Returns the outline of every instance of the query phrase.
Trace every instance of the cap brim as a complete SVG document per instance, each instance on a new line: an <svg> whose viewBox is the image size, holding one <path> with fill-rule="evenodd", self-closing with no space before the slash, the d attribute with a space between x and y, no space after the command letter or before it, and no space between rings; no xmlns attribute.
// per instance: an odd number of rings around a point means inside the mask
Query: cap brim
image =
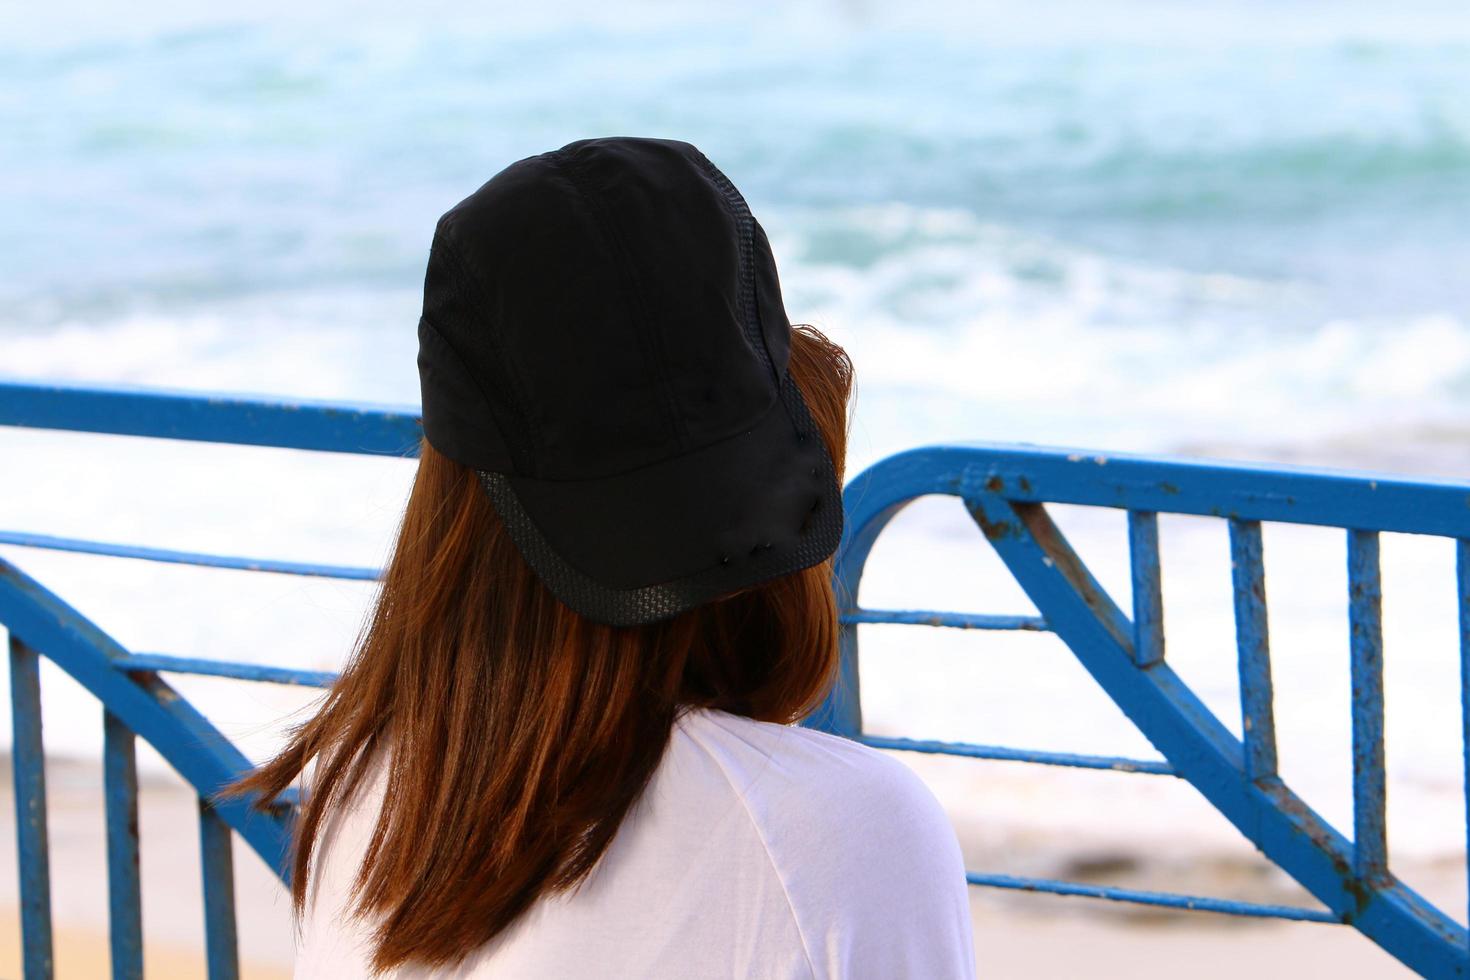
<svg viewBox="0 0 1470 980"><path fill-rule="evenodd" d="M576 481L534 479L478 470L483 486L524 559L563 603L590 619L618 627L664 620L738 589L813 566L836 551L843 528L841 490L833 463L797 386L787 373L769 412L751 429L671 460L602 478Z"/></svg>

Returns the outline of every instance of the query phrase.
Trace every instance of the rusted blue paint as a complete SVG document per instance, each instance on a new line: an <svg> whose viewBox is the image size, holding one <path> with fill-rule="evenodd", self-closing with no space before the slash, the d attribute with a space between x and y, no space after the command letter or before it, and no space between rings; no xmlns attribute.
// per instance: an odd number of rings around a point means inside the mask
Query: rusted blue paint
<svg viewBox="0 0 1470 980"><path fill-rule="evenodd" d="M1383 664L1379 535L1375 532L1352 529L1347 532L1351 675L1354 824L1354 872L1362 880L1378 881L1387 874L1384 741Z"/></svg>
<svg viewBox="0 0 1470 980"><path fill-rule="evenodd" d="M134 735L124 722L104 708L104 786L107 852L111 964L113 980L140 980L143 976L143 958L139 861L138 792Z"/></svg>
<svg viewBox="0 0 1470 980"><path fill-rule="evenodd" d="M343 453L390 456L415 456L423 430L416 410L394 406L213 394L115 385L106 387L10 380L0 382L0 425L275 447Z"/></svg>
<svg viewBox="0 0 1470 980"><path fill-rule="evenodd" d="M1173 513L1458 537L1470 519L1470 485L1456 480L1298 466L1201 459L1163 455L1108 454L1104 465L1095 464L1095 454L1078 449L985 442L957 442L903 451L881 462L883 477L928 493L962 494L961 486L983 489L988 480L1004 488L1003 497L1018 502L1073 504ZM847 487L859 486L860 474ZM1021 476L1028 477L1026 488L1020 485Z"/></svg>
<svg viewBox="0 0 1470 980"><path fill-rule="evenodd" d="M100 542L15 531L0 531L0 544L151 561L228 569L348 580L373 581L380 577L380 569L218 555L124 544Z"/></svg>
<svg viewBox="0 0 1470 980"><path fill-rule="evenodd" d="M838 644L839 648L839 670L837 679L830 693L812 714L803 720L803 724L818 730L853 738L860 734L863 728L859 677L857 669L857 623L839 624Z"/></svg>
<svg viewBox="0 0 1470 980"><path fill-rule="evenodd" d="M1213 897L1132 889L1042 878L966 872L969 884L1068 896L1080 896L1173 909L1212 912L1251 917L1265 917L1310 922L1341 923L1340 919L1329 911L1293 906L1253 903Z"/></svg>
<svg viewBox="0 0 1470 980"><path fill-rule="evenodd" d="M1134 637L1134 660L1137 665L1145 668L1163 660L1165 644L1157 512L1130 510L1128 514L1129 544Z"/></svg>
<svg viewBox="0 0 1470 980"><path fill-rule="evenodd" d="M1257 846L1319 899L1335 915L1352 922L1411 967L1443 976L1464 970L1465 930L1406 888L1385 889L1354 876L1349 843L1275 778L1253 781L1247 777L1244 746L1230 735L1165 664L1140 672L1109 622L1111 602L1077 568L1079 561L1054 526L1033 504L1016 504L996 495L982 492L967 500L986 524L1005 520L1008 512L1020 515L1027 533L991 541L1029 596L1087 669L1163 755ZM1274 795L1262 793L1261 781L1273 783Z"/></svg>
<svg viewBox="0 0 1470 980"><path fill-rule="evenodd" d="M875 748L986 759L1023 762L1077 768L1096 769L1173 776L1179 775L1166 763L1154 760L1018 749L1009 747L950 741L924 740L874 735L865 733L857 736L856 740Z"/></svg>
<svg viewBox="0 0 1470 980"><path fill-rule="evenodd" d="M1253 782L1276 775L1277 767L1273 702L1274 698L1270 664L1268 620L1261 525L1257 520L1229 519L1229 528L1234 611L1236 632L1246 778Z"/></svg>
<svg viewBox="0 0 1470 980"><path fill-rule="evenodd" d="M1251 587L1259 573L1259 521L1281 521L1355 529L1354 533L1392 531L1457 537L1468 787L1470 776L1470 485L1456 481L991 443L971 443L918 448L886 459L849 482L844 492L846 524L833 575L840 617L841 672L831 696L806 723L886 748L1180 776L1188 780L1251 841L1324 903L1325 911L971 872L972 883L1241 914L1349 922L1414 969L1432 976L1464 976L1468 969L1466 931L1392 876L1392 871L1329 825L1284 784L1264 746L1272 746L1264 592ZM1054 632L1164 757L1162 762L867 735L863 731L858 672L858 626L871 621L966 628L1047 628ZM91 690L126 728L149 740L206 798L246 766L244 758L158 676L159 672L193 672L288 683L330 683L331 674L129 652L8 563L0 561L0 622ZM416 449L419 432L414 410L124 390L84 391L59 386L0 383L0 423L341 452L407 456ZM1246 740L1237 739L1165 663L1156 514L1206 514L1230 521L1242 624L1242 714L1251 720ZM874 541L910 501L930 494L959 496L1040 615L864 610L855 599ZM1126 616L1067 542L1044 509L1048 502L1128 510L1134 616ZM296 799L290 794L267 814L251 813L245 801L226 801L200 814L207 863L217 868L206 904L209 923L234 917L220 890L231 827L286 878L285 849ZM10 543L224 567L368 579L378 570L177 552L7 532ZM1381 736L1380 642L1374 647L1371 627L1354 638L1355 732L1372 751L1375 711ZM1373 816L1373 764L1354 792L1367 794L1359 813ZM1363 598L1354 623L1376 622L1376 601ZM233 938L215 943L235 961ZM39 714L33 763L39 772ZM17 787L24 746L18 736ZM1373 837L1356 826L1358 842Z"/></svg>
<svg viewBox="0 0 1470 980"><path fill-rule="evenodd" d="M116 669L129 672L140 671L212 676L289 685L325 688L331 686L339 676L334 672L305 670L239 662L175 656L151 653L136 653L116 656L111 662Z"/></svg>
<svg viewBox="0 0 1470 980"><path fill-rule="evenodd" d="M203 885L207 973L209 980L238 980L239 970L231 831L208 801L202 798L198 801Z"/></svg>
<svg viewBox="0 0 1470 980"><path fill-rule="evenodd" d="M838 639L839 655L838 675L827 697L802 723L811 728L852 738L857 737L863 729L857 653L858 635L858 622L844 622L839 615ZM836 602L838 610L855 609L856 579L848 583L839 571L834 573L833 583ZM843 542L847 541L847 529L844 529Z"/></svg>
<svg viewBox="0 0 1470 980"><path fill-rule="evenodd" d="M128 673L113 666L113 658L126 656L129 651L85 617L6 560L0 558L0 621L29 647L45 655L89 691L129 728L152 745L172 767L202 795L209 797L252 767L240 750L162 679L151 673ZM252 809L248 797L218 803L218 813L268 864L285 876L290 815L282 812L261 813Z"/></svg>
<svg viewBox="0 0 1470 980"><path fill-rule="evenodd" d="M1090 611L1096 624L1106 631L1117 646L1136 664L1132 625L1119 607L1075 552L1042 505L1030 502L1012 502L986 490L964 495L966 505L975 520L1002 558L1018 554L1018 548L1034 547L1038 558L1050 573L1049 581L1066 584L1072 595ZM1033 594L1028 593L1045 617L1047 608ZM1005 528L1004 533L993 533L994 528ZM995 501L1005 501L1005 506L994 506ZM1010 570L1015 576L1018 570L1012 566Z"/></svg>
<svg viewBox="0 0 1470 980"><path fill-rule="evenodd" d="M1376 885L1355 875L1352 844L1264 766L1259 780L1247 776L1246 745L1226 729L1164 661L1142 671L1135 660L1136 630L1092 576L1044 512L1043 501L1165 512L1213 515L1238 522L1236 550L1251 551L1251 521L1276 520L1433 534L1452 532L1470 538L1470 486L1449 481L1423 481L1326 471L1112 455L1099 464L1095 455L1029 447L965 445L923 448L888 458L853 479L846 488L847 523L834 574L853 596L877 534L912 500L932 493L963 496L985 538L1000 554L1041 615L1180 776L1187 779L1270 858L1299 881L1327 907L1326 918L1348 921L1413 968L1432 976L1461 976L1467 971L1465 930L1389 874ZM1265 639L1264 617L1254 611L1255 593L1248 590L1245 621L1260 620L1260 638ZM843 655L857 658L855 637ZM1245 579L1255 578L1247 555Z"/></svg>
<svg viewBox="0 0 1470 980"><path fill-rule="evenodd" d="M989 630L1048 631L1045 621L1042 617L1019 615L962 613L919 610L883 610L859 609L842 612L839 618L840 623L863 624L886 624L919 625L966 629Z"/></svg>
<svg viewBox="0 0 1470 980"><path fill-rule="evenodd" d="M16 815L24 975L27 980L50 980L54 970L50 890L47 803L39 680L39 654L12 629L9 640L9 651L13 730L13 772Z"/></svg>

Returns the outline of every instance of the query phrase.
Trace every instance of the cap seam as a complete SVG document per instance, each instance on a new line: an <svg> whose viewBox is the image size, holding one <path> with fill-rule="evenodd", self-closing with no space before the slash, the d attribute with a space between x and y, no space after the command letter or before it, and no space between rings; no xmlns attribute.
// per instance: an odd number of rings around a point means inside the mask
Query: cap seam
<svg viewBox="0 0 1470 980"><path fill-rule="evenodd" d="M487 336L501 368L500 374L510 396L506 401L516 417L525 442L521 452L528 469L534 470L542 455L539 434L527 409L529 404L509 351L498 335L499 324L488 312L489 304L483 286L461 254L451 233L459 215L453 211L445 216L445 233L440 237L447 255L459 271L463 280L469 283L476 292L482 316L489 327ZM494 402L488 396L475 373L470 372L487 403L493 407ZM455 354L464 362L463 353L454 347ZM443 337L445 333L430 321L435 330Z"/></svg>
<svg viewBox="0 0 1470 980"><path fill-rule="evenodd" d="M736 221L740 232L740 261L742 317L748 335L753 327L754 336L748 337L752 347L758 354L777 386L781 384L759 317L754 266L753 227L755 219L743 197L730 179L699 150L695 149L698 160L714 182L728 211Z"/></svg>
<svg viewBox="0 0 1470 980"><path fill-rule="evenodd" d="M654 468L722 445L748 435L767 421L771 414L779 409L785 411L785 403L779 393L755 421L741 430L718 439L651 462L643 463L625 470L588 477L569 479L545 477L526 477L520 474L510 474L516 477L550 483L590 483L634 474L640 471ZM787 420L796 432L796 423L787 411Z"/></svg>
<svg viewBox="0 0 1470 980"><path fill-rule="evenodd" d="M470 368L468 362L461 351L442 329L426 314L421 314L420 321L430 329L449 350L473 384L488 408L492 403L490 398L479 378ZM501 438L509 447L509 442L505 437L501 427L490 411L490 421Z"/></svg>
<svg viewBox="0 0 1470 980"><path fill-rule="evenodd" d="M681 450L688 448L689 434L672 396L668 366L658 331L648 328L654 321L648 310L637 268L614 224L601 206L586 190L584 184L584 167L569 154L557 149L553 157L553 165L558 167L593 217L604 240L619 257L625 276L620 286L629 305L634 331L646 359L655 372L657 395L667 425Z"/></svg>
<svg viewBox="0 0 1470 980"><path fill-rule="evenodd" d="M738 566L726 565L722 560L678 577L647 585L622 588L604 585L575 565L555 548L527 512L505 475L480 469L479 478L521 554L543 582L563 603L594 620L615 625L633 625L668 618L742 588L813 566L829 558L840 545L845 521L841 485L829 484L820 491L823 498L832 495L833 504L815 526L805 520L796 533L799 543L794 551L768 552ZM800 390L789 377L782 388L800 399ZM819 449L835 477L835 468L823 445Z"/></svg>

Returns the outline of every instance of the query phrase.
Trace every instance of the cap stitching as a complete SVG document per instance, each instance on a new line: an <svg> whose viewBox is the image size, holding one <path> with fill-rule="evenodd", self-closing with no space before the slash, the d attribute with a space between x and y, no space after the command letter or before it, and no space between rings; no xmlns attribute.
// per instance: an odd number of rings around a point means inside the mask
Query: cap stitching
<svg viewBox="0 0 1470 980"><path fill-rule="evenodd" d="M674 436L680 451L687 450L690 440L682 416L674 402L668 381L671 376L657 331L646 328L654 321L648 310L637 268L616 226L601 203L585 189L585 167L570 154L553 150L553 164L558 167L594 218L605 241L620 259L625 275L620 285L634 314L634 331L646 359L656 374L655 386L666 424Z"/></svg>
<svg viewBox="0 0 1470 980"><path fill-rule="evenodd" d="M751 344L770 373L774 383L779 387L782 378L777 373L759 319L755 297L755 285L753 247L753 226L755 219L743 197L726 175L696 147L697 157L719 189L732 216L736 220L740 233L740 269L743 325Z"/></svg>
<svg viewBox="0 0 1470 980"><path fill-rule="evenodd" d="M759 417L743 429L716 440L682 452L611 473L600 473L594 476L571 478L525 477L543 483L584 483L616 478L630 475L640 471L668 465L682 459L726 444L736 439L749 436L752 431L764 424L770 415L782 409L783 401L778 395Z"/></svg>
<svg viewBox="0 0 1470 980"><path fill-rule="evenodd" d="M447 348L479 392L487 407L493 404L478 375L471 369L467 360L459 349L444 331L426 314L421 314L420 319ZM493 410L489 412L491 425L509 447L510 441L506 439L503 428L495 418Z"/></svg>
<svg viewBox="0 0 1470 980"><path fill-rule="evenodd" d="M757 556L730 566L727 554L699 570L668 582L623 589L603 585L570 563L556 550L524 509L504 474L479 470L480 480L521 554L540 579L556 597L582 615L610 625L623 626L666 619L750 585L811 567L831 556L840 544L844 521L840 486L824 488L823 493L835 490L836 506L824 509L815 521L804 520L796 529L796 547L777 553L765 548ZM788 410L809 418L799 389L788 375L782 386L779 402L789 403Z"/></svg>
<svg viewBox="0 0 1470 980"><path fill-rule="evenodd" d="M479 278L468 265L452 235L460 213L452 210L441 221L444 233L437 236L446 255L460 272L461 280L469 284L478 299L479 312L489 327L487 338L497 359L492 362L492 369L497 371L508 395L506 402L518 422L519 437L522 442L519 453L527 471L535 471L542 452L538 430L532 423L527 407L530 403L521 384L510 352L498 334L499 324L489 313L489 299ZM495 402L486 398L492 406Z"/></svg>

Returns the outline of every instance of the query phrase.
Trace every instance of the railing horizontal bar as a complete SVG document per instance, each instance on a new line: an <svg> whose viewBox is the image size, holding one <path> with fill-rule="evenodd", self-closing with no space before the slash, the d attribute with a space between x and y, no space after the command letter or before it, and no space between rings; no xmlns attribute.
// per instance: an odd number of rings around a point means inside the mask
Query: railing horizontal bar
<svg viewBox="0 0 1470 980"><path fill-rule="evenodd" d="M892 456L852 479L844 490L845 500L860 500L880 466L888 493L955 493L965 497L984 487L1010 501L1091 506L1434 535L1463 536L1470 480L1180 456L1107 453L1062 447L990 442L955 442L912 449Z"/></svg>
<svg viewBox="0 0 1470 980"><path fill-rule="evenodd" d="M1207 896L1197 896L1095 885L1050 879L966 872L967 881L973 885L1039 892L1070 896L1090 897L1130 903L1194 911L1205 911L1246 916L1341 924L1342 920L1328 911L1291 906L1254 903Z"/></svg>
<svg viewBox="0 0 1470 980"><path fill-rule="evenodd" d="M295 398L285 399L259 395L232 395L152 388L0 381L0 425L387 456L416 456L422 430L416 407L330 402Z"/></svg>
<svg viewBox="0 0 1470 980"><path fill-rule="evenodd" d="M961 441L913 449L890 459L913 472L942 473L954 459L957 483L976 453L988 457L982 477L1009 500L1066 503L1453 536L1464 532L1464 497L1470 485L1460 480L1268 463L1093 451L1068 447ZM32 381L13 378L0 381L0 425L390 456L414 455L422 433L417 407L149 388Z"/></svg>
<svg viewBox="0 0 1470 980"><path fill-rule="evenodd" d="M913 739L863 734L856 740L875 748L1007 761L1014 761L1080 768L1160 775L1177 776L1177 772L1167 762L1133 759L1125 757L1098 756L1012 748L971 743Z"/></svg>
<svg viewBox="0 0 1470 980"><path fill-rule="evenodd" d="M380 576L380 570L371 568L285 561L209 554L69 538L33 533L0 530L0 544L132 559L237 570L374 582Z"/></svg>
<svg viewBox="0 0 1470 980"><path fill-rule="evenodd" d="M339 676L335 672L306 670L237 662L183 657L151 653L135 653L111 658L111 662L119 669L127 671L146 671L221 677L281 684L329 688Z"/></svg>
<svg viewBox="0 0 1470 980"><path fill-rule="evenodd" d="M865 624L894 624L992 630L1049 631L1049 627L1043 618L1034 616L981 614L918 610L890 610L856 609L842 612L839 617L840 623Z"/></svg>

